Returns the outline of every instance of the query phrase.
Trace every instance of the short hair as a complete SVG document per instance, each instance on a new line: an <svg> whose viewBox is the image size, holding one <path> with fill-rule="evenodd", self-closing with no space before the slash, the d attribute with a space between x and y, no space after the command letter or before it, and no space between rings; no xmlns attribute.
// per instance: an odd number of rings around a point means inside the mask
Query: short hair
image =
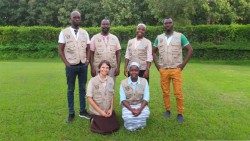
<svg viewBox="0 0 250 141"><path fill-rule="evenodd" d="M99 63L98 68L99 70L103 64L105 64L109 66L109 71L111 68L110 62L106 60L103 60Z"/></svg>
<svg viewBox="0 0 250 141"><path fill-rule="evenodd" d="M164 17L163 23L164 23L166 19L171 19L173 23L173 19L170 17L166 17L165 19Z"/></svg>
<svg viewBox="0 0 250 141"><path fill-rule="evenodd" d="M70 17L72 17L73 14L78 13L80 15L81 15L79 11L75 10L70 13Z"/></svg>
<svg viewBox="0 0 250 141"><path fill-rule="evenodd" d="M105 17L105 18L101 20L101 24L104 20L109 22L110 24L110 20L109 19Z"/></svg>
<svg viewBox="0 0 250 141"><path fill-rule="evenodd" d="M141 26L145 28L146 30L146 25L142 23L140 23L137 25L137 29Z"/></svg>

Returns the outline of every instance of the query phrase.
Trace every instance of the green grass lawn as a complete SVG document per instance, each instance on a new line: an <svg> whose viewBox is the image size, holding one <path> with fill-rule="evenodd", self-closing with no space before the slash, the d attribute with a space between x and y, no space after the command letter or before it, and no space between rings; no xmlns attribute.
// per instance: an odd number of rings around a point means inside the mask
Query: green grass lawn
<svg viewBox="0 0 250 141"><path fill-rule="evenodd" d="M250 139L250 61L244 61L231 63L227 62L208 62L194 61L189 64L183 72L184 82L183 88L185 100L185 122L180 126L176 120L176 106L173 94L171 98L172 106L172 115L170 119L163 119L163 113L164 109L159 79L159 74L153 66L150 73L150 91L151 96L150 107L151 113L145 129L132 133L125 130L122 125L118 132L111 135L104 136L90 132L89 127L89 120L81 119L77 116L75 120L72 124L65 123L67 116L66 87L66 79L64 65L58 61L48 60L50 61L28 62L22 61L18 62L14 61L0 61L0 140L110 140L138 140L142 141L149 140L196 140L203 139L207 140L224 139L228 140L233 139ZM119 104L119 94L116 93L115 107L121 126L123 123L121 117L121 107ZM117 92L121 80L124 78L122 69L121 73L117 80L116 87ZM75 93L75 110L79 110L78 92Z"/></svg>

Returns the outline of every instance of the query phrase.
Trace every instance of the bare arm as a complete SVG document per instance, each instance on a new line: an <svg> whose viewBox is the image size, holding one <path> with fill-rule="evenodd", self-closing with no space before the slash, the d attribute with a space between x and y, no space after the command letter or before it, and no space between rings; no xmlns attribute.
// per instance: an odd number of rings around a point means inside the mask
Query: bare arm
<svg viewBox="0 0 250 141"><path fill-rule="evenodd" d="M183 61L184 62L176 67L181 68L182 71L192 56L193 50L190 44L189 44L186 46L185 47L188 51L187 50L187 54Z"/></svg>
<svg viewBox="0 0 250 141"><path fill-rule="evenodd" d="M105 117L109 117L108 116L105 111L101 110L101 109L94 101L92 97L87 97L89 104L101 115Z"/></svg>
<svg viewBox="0 0 250 141"><path fill-rule="evenodd" d="M95 70L93 62L94 62L94 51L91 51L90 49L90 61L91 71L91 75L92 77L96 76L96 70Z"/></svg>
<svg viewBox="0 0 250 141"><path fill-rule="evenodd" d="M112 98L111 103L110 109L105 113L108 115L109 118L112 114L113 108L114 98Z"/></svg>
<svg viewBox="0 0 250 141"><path fill-rule="evenodd" d="M121 55L120 50L118 50L114 53L116 54L117 66L115 74L115 76L118 76L120 72L120 62L121 60L120 59Z"/></svg>
<svg viewBox="0 0 250 141"><path fill-rule="evenodd" d="M135 115L136 116L140 115L142 110L143 110L148 103L146 100L143 100L141 103L141 105L139 109L137 109L137 111Z"/></svg>
<svg viewBox="0 0 250 141"><path fill-rule="evenodd" d="M149 76L149 71L151 64L152 63L147 61L147 64L146 69L143 75L144 78L148 78Z"/></svg>
<svg viewBox="0 0 250 141"><path fill-rule="evenodd" d="M65 46L65 44L59 43L58 49L59 55L62 61L64 62L65 66L70 66L70 63L66 60L64 52Z"/></svg>
<svg viewBox="0 0 250 141"><path fill-rule="evenodd" d="M124 72L124 74L127 78L128 76L128 72L127 68L129 60L130 59L125 58Z"/></svg>
<svg viewBox="0 0 250 141"><path fill-rule="evenodd" d="M90 58L90 44L87 44L86 53L87 65L89 64Z"/></svg>
<svg viewBox="0 0 250 141"><path fill-rule="evenodd" d="M131 107L128 101L124 100L122 102L123 106L127 108L127 109L133 113L133 110L135 109L131 108Z"/></svg>

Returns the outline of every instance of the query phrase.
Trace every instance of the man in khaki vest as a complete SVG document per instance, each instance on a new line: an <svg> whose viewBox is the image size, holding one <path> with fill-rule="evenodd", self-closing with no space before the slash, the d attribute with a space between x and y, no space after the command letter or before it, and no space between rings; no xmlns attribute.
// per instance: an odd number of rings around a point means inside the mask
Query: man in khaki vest
<svg viewBox="0 0 250 141"><path fill-rule="evenodd" d="M75 84L76 76L78 76L79 91L80 109L79 116L84 118L89 119L90 117L88 113L85 108L86 108L86 104L85 100L86 90L85 90L87 78L87 67L89 63L89 44L90 42L88 33L83 29L79 28L81 20L81 15L78 11L74 11L70 14L70 18L71 26L66 28L62 30L59 36L59 42L58 40L59 45L58 48L59 54L61 58L65 65L66 69L67 85L68 85L67 92L68 107L69 111L68 122L72 122L75 116L74 103L74 96Z"/></svg>
<svg viewBox="0 0 250 141"><path fill-rule="evenodd" d="M182 71L188 62L192 55L193 50L189 42L186 37L182 34L178 32L173 31L173 20L170 18L165 18L164 23L165 33L158 35L154 43L153 54L153 58L155 65L159 71L160 72L161 82L161 87L162 89L164 102L166 110L164 113L164 117L169 118L171 114L170 109L170 83L172 80L174 89L174 94L176 98L178 111L177 120L179 123L183 123L184 120L183 115L183 111L184 109L183 104L182 81ZM183 61L182 57L182 50L183 48L187 49L187 54ZM157 56L157 53L159 53L159 56Z"/></svg>
<svg viewBox="0 0 250 141"><path fill-rule="evenodd" d="M115 77L119 75L120 71L120 53L121 47L118 38L114 35L110 33L109 34L110 26L110 21L106 19L103 19L101 22L101 33L99 33L95 35L91 38L90 51L90 57L91 73L92 77L96 76L98 73L98 65L102 60L106 60L110 62L111 66L111 68L109 72L109 76L113 77L115 81Z"/></svg>

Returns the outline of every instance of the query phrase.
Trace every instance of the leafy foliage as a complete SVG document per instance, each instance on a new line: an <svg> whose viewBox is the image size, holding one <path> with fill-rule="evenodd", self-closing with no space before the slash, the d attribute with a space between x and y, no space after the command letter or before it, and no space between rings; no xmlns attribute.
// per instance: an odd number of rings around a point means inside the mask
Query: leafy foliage
<svg viewBox="0 0 250 141"><path fill-rule="evenodd" d="M69 23L69 14L74 10L79 10L82 14L82 19L84 19L83 26L96 26L100 24L100 21L106 17L111 19L113 25L135 25L141 22L145 23L148 25L153 25L160 24L165 17L168 16L172 17L179 25L202 24L226 24L237 23L246 24L250 23L250 0L173 0L101 0L55 0L51 1L45 0L0 0L0 25L18 25L33 26L35 25L65 26Z"/></svg>

